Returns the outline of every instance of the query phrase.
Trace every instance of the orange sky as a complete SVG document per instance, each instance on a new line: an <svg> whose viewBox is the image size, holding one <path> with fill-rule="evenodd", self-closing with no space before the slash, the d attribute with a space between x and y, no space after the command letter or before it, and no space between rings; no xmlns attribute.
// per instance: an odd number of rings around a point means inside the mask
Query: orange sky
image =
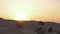
<svg viewBox="0 0 60 34"><path fill-rule="evenodd" d="M38 20L49 21L53 21L60 22L60 0L0 0L0 17L11 19L14 19L12 20L16 19L16 14L23 12L26 14L26 20Z"/></svg>

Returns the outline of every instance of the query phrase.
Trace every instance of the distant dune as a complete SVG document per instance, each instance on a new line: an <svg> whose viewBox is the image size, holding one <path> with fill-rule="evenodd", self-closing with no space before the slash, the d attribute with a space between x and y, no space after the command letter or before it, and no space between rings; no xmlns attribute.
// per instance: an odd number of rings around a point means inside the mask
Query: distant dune
<svg viewBox="0 0 60 34"><path fill-rule="evenodd" d="M39 31L41 27L42 29L40 30L44 31L45 34L59 34L60 32L60 24L53 22L49 22L37 21L32 20L30 21L24 21L24 24L20 24L20 22L16 20L9 20L1 18L0 19L0 34L37 34L41 32Z"/></svg>

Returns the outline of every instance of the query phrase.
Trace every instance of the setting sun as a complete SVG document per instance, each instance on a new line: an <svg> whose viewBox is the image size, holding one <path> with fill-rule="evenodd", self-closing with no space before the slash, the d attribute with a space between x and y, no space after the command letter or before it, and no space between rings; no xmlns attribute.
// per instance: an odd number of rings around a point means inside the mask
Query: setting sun
<svg viewBox="0 0 60 34"><path fill-rule="evenodd" d="M7 19L14 20L27 20L25 21L31 20L35 20L48 21L53 21L60 22L60 1L59 3L60 0L0 0L0 17Z"/></svg>
<svg viewBox="0 0 60 34"><path fill-rule="evenodd" d="M16 16L16 20L26 20L26 14L24 13L17 13Z"/></svg>

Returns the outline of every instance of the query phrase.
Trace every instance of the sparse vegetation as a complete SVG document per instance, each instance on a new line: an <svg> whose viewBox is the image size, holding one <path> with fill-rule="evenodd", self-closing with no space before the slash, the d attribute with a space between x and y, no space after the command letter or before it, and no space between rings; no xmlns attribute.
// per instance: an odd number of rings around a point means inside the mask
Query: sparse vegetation
<svg viewBox="0 0 60 34"><path fill-rule="evenodd" d="M53 28L51 27L49 27L48 31L49 33L53 32Z"/></svg>
<svg viewBox="0 0 60 34"><path fill-rule="evenodd" d="M42 28L42 27L38 28L37 28L35 32L37 32L37 34L44 34L44 32Z"/></svg>
<svg viewBox="0 0 60 34"><path fill-rule="evenodd" d="M37 22L41 25L44 25L44 22L42 21Z"/></svg>

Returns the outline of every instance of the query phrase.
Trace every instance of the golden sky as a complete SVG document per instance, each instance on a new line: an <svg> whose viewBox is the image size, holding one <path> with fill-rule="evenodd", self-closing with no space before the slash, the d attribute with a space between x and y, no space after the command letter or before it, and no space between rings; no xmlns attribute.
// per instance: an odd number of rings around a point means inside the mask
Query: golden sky
<svg viewBox="0 0 60 34"><path fill-rule="evenodd" d="M38 20L49 21L53 21L60 22L60 0L0 0L0 17L2 17L6 19L12 19L14 20L18 17L15 16L17 15L15 14L22 13L26 14L26 20Z"/></svg>

